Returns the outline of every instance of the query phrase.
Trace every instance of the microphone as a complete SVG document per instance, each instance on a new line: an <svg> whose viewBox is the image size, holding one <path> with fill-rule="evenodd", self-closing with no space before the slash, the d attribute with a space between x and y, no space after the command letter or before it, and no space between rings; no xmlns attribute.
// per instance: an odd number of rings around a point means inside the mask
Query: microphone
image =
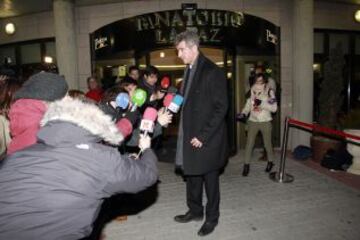
<svg viewBox="0 0 360 240"><path fill-rule="evenodd" d="M126 110L129 104L130 98L129 100L129 95L127 93L123 92L118 94L115 100L116 104L116 106L123 110Z"/></svg>
<svg viewBox="0 0 360 240"><path fill-rule="evenodd" d="M116 125L118 129L122 134L124 137L125 138L131 134L133 130L133 125L129 119L125 118L121 118L116 124Z"/></svg>
<svg viewBox="0 0 360 240"><path fill-rule="evenodd" d="M165 106L163 113L167 112L168 108L173 100L174 99L174 95L169 93L164 97L163 104L164 108ZM166 128L167 126L168 128L168 124L162 125L161 123L159 124Z"/></svg>
<svg viewBox="0 0 360 240"><path fill-rule="evenodd" d="M132 112L127 112L123 113L122 118L116 122L116 125L119 131L123 134L124 138L125 138L130 135L133 131L133 126L135 126L140 115L140 113L136 110ZM117 107L117 109L119 108L121 107Z"/></svg>
<svg viewBox="0 0 360 240"><path fill-rule="evenodd" d="M170 86L170 78L168 76L164 76L161 80L160 84L161 88L160 91L163 92L167 92L167 90Z"/></svg>
<svg viewBox="0 0 360 240"><path fill-rule="evenodd" d="M167 110L172 101L174 97L174 95L169 93L164 97L163 104L164 108L165 106L165 111Z"/></svg>
<svg viewBox="0 0 360 240"><path fill-rule="evenodd" d="M182 96L177 94L178 95L175 95L172 101L168 107L168 110L172 112L173 113L177 113L179 111L180 107L183 102L183 98Z"/></svg>
<svg viewBox="0 0 360 240"><path fill-rule="evenodd" d="M141 107L145 102L147 97L147 95L146 91L140 88L137 88L134 92L133 96L132 96L131 100L133 104L131 111L135 111L137 107Z"/></svg>
<svg viewBox="0 0 360 240"><path fill-rule="evenodd" d="M156 109L151 107L147 107L144 112L143 117L140 124L140 131L146 134L144 135L146 135L149 133L153 133L155 123L154 123L157 117L157 111Z"/></svg>
<svg viewBox="0 0 360 240"><path fill-rule="evenodd" d="M143 132L146 137L148 134L149 133L153 133L154 129L155 123L154 123L157 117L157 111L156 109L151 107L147 107L144 112L143 117L140 124L140 132ZM137 159L141 154L142 152L142 150L141 148L139 152L136 156Z"/></svg>

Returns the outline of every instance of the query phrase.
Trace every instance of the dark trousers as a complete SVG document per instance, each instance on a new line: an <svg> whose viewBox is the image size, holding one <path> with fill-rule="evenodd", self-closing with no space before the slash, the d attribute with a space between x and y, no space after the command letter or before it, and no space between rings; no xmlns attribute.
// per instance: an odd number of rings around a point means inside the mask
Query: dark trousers
<svg viewBox="0 0 360 240"><path fill-rule="evenodd" d="M203 175L190 176L186 176L187 198L187 205L191 213L195 215L203 215L203 205L202 203L203 189L205 186L205 191L207 199L206 210L205 209L206 217L206 222L217 222L219 217L220 190L219 189L219 171L215 170L217 171L212 171Z"/></svg>
<svg viewBox="0 0 360 240"><path fill-rule="evenodd" d="M99 213L93 225L93 229L91 235L79 240L98 240L100 237L103 229L106 224L117 217L123 215L132 215L137 214L150 206L155 203L158 195L158 182L150 187L136 194L118 194L104 200Z"/></svg>

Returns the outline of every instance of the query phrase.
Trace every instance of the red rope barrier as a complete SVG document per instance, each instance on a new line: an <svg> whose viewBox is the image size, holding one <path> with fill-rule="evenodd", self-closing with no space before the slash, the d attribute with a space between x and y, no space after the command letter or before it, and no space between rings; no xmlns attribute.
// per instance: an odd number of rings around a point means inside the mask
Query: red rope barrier
<svg viewBox="0 0 360 240"><path fill-rule="evenodd" d="M303 127L309 128L312 129L314 128L314 125L312 124L306 123L293 119L289 118L289 124L296 125Z"/></svg>
<svg viewBox="0 0 360 240"><path fill-rule="evenodd" d="M309 128L317 132L321 132L340 136L345 138L349 138L353 139L358 140L360 141L360 136L355 135L346 133L342 131L336 130L318 125L319 124L311 124L299 121L300 120L291 119L290 117L289 122L289 124L306 128Z"/></svg>

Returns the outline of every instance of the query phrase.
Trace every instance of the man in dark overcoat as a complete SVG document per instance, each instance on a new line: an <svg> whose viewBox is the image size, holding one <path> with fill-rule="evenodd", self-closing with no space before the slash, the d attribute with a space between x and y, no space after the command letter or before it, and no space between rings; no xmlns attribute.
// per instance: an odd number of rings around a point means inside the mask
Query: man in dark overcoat
<svg viewBox="0 0 360 240"><path fill-rule="evenodd" d="M218 66L203 55L199 50L199 37L195 32L187 30L177 36L175 43L178 52L178 56L187 65L185 71L181 92L184 97L184 101L180 119L176 158L176 165L182 168L186 180L187 200L187 205L189 209L184 215L175 216L175 221L182 223L193 221L202 220L204 215L204 210L202 202L203 188L205 188L207 200L205 211L205 221L198 233L199 236L204 236L212 232L218 223L219 215L220 192L219 189L219 171L225 164L228 154L226 121L225 118L228 107L227 85L224 72Z"/></svg>

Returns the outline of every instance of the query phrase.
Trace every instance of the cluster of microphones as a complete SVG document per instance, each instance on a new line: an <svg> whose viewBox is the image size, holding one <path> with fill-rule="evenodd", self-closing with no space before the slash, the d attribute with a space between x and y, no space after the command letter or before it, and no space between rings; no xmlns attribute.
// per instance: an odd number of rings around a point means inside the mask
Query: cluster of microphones
<svg viewBox="0 0 360 240"><path fill-rule="evenodd" d="M126 92L122 92L118 94L115 100L116 108L119 113L121 117L123 117L136 111L145 104L147 97L147 92L141 88L137 88L134 92L131 97ZM162 102L164 111L174 114L178 113L183 102L183 97L177 93L177 88L170 86L170 79L167 77L163 77L160 83L160 91L167 94L164 97ZM155 126L158 113L158 109L148 106L145 110L142 115L141 121L139 127L140 133L146 136L151 135L154 131Z"/></svg>

